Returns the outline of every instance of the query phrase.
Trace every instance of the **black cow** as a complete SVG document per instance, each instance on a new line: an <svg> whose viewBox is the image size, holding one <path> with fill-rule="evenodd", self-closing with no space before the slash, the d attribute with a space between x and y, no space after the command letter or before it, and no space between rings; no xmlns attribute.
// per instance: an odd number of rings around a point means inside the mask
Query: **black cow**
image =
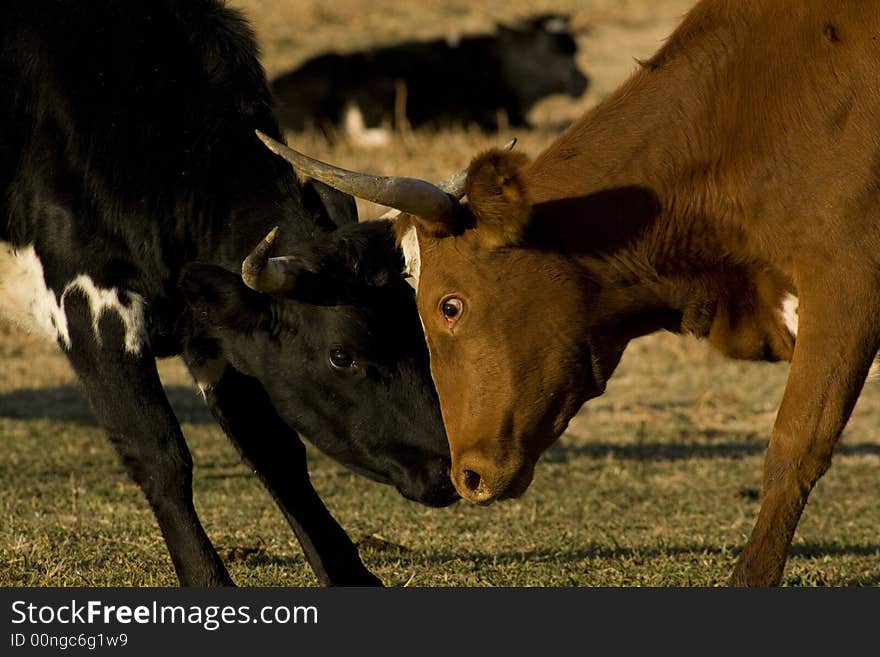
<svg viewBox="0 0 880 657"><path fill-rule="evenodd" d="M280 506L322 585L379 584L310 485L302 436L356 472L397 487L405 497L436 507L456 500L447 472L449 456L412 292L399 273L402 266L388 222L357 223L353 200L313 182L302 186L290 167L262 146L254 130L280 137L252 33L243 17L217 0L92 0L87 7L77 0L6 0L0 10L0 311L57 341L78 376L99 422L105 427L128 473L142 488L156 516L182 585L232 584L230 577L203 529L192 504L190 454L157 375L155 358L182 354L215 417ZM288 257L266 261L266 247L254 249L248 287L240 276L245 257L275 225L279 227L273 250ZM280 285L265 276L281 264L286 272Z"/></svg>
<svg viewBox="0 0 880 657"><path fill-rule="evenodd" d="M396 125L395 104L399 92L404 89L406 117L412 127L429 126L436 128L473 124L491 132L499 128L499 111L505 112L510 126L527 126L527 112L540 100L552 94L582 95L589 82L575 62L577 46L564 15L543 15L512 26L497 25L497 34L483 34L453 39L403 43L389 47L346 54L323 54L307 61L298 68L274 79L270 86L277 101L276 115L284 128L300 131L308 127L342 126L347 112L353 107L361 113L365 127L375 127L384 122Z"/></svg>

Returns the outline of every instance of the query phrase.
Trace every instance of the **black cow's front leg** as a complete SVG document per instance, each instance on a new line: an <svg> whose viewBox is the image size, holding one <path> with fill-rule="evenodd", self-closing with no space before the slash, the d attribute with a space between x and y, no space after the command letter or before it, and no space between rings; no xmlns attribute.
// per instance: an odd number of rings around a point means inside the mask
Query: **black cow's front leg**
<svg viewBox="0 0 880 657"><path fill-rule="evenodd" d="M187 586L232 585L232 581L197 517L192 498L192 460L178 423L164 393L151 352L133 333L138 327L122 322L124 306L119 313L108 310L95 322L90 300L78 294L71 294L65 304L69 342L62 347L82 383L98 421L107 431L128 473L143 491L156 517L181 584Z"/></svg>
<svg viewBox="0 0 880 657"><path fill-rule="evenodd" d="M227 366L219 380L213 385L204 387L205 397L211 410L250 467L254 470L276 501L287 519L321 585L349 586L360 585L381 586L381 581L367 570L351 540L326 508L311 484L308 472L306 450L299 436L278 417L266 393L258 381Z"/></svg>

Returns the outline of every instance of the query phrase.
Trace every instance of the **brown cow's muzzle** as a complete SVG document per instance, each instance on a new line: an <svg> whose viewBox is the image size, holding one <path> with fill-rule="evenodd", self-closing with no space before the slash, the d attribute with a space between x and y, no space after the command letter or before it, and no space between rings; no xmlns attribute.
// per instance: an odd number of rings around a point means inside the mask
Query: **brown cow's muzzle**
<svg viewBox="0 0 880 657"><path fill-rule="evenodd" d="M532 480L534 473L534 464L520 461L499 461L489 457L479 450L470 450L461 455L457 459L454 455L451 475L454 486L463 499L481 505L488 505L494 501L519 497L526 491Z"/></svg>

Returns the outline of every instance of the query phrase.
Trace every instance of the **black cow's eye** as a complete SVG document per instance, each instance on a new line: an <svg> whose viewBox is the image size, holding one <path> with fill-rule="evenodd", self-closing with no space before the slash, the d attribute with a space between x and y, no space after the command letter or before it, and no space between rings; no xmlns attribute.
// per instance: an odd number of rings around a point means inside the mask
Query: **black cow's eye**
<svg viewBox="0 0 880 657"><path fill-rule="evenodd" d="M441 305L441 310L446 319L452 321L457 319L461 314L463 307L462 301L456 297L448 297Z"/></svg>
<svg viewBox="0 0 880 657"><path fill-rule="evenodd" d="M331 364L336 368L343 369L351 367L354 363L354 360L348 352L340 348L335 348L330 350L329 357Z"/></svg>

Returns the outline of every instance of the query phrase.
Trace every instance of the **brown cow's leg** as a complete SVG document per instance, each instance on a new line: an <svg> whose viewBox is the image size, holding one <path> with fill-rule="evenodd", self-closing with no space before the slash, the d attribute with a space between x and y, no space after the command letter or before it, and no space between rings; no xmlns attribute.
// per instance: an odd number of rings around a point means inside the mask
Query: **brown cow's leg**
<svg viewBox="0 0 880 657"><path fill-rule="evenodd" d="M742 586L774 586L780 583L792 538L811 489L830 465L833 449L859 395L878 346L878 326L880 322L880 295L873 282L861 286L852 278L843 278L847 283L847 290L836 289L829 293L800 291L800 327L788 380L764 462L764 497L756 524L732 574L730 584Z"/></svg>

